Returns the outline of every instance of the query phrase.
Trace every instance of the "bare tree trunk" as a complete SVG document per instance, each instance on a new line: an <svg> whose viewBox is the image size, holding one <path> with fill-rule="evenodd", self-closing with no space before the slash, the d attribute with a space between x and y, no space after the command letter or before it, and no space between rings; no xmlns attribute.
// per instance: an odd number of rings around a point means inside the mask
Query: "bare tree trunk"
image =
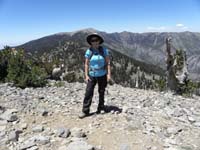
<svg viewBox="0 0 200 150"><path fill-rule="evenodd" d="M187 60L186 56L186 52L182 50L178 49L176 49L176 52L173 56L171 53L171 38L167 38L166 41L167 61L166 59L167 69L167 87L171 90L175 91L176 93L181 94L184 92L184 88L187 83L188 77Z"/></svg>
<svg viewBox="0 0 200 150"><path fill-rule="evenodd" d="M137 67L136 78L136 83L135 87L138 88L139 88L139 83L140 85L139 81L140 75L140 67Z"/></svg>
<svg viewBox="0 0 200 150"><path fill-rule="evenodd" d="M170 90L175 91L177 90L177 80L175 75L175 71L173 66L174 62L174 58L172 54L171 53L171 38L167 38L166 41L166 46L167 58L166 62L167 68L167 74L166 72L167 78L167 86Z"/></svg>

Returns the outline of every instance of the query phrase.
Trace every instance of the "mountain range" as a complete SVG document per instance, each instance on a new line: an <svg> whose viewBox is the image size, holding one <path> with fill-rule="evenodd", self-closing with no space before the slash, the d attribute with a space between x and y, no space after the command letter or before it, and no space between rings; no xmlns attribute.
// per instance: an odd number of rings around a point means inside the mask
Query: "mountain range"
<svg viewBox="0 0 200 150"><path fill-rule="evenodd" d="M86 50L89 45L87 44L85 39L87 35L94 32L99 34L103 37L105 41L103 45L108 48L111 52L120 54L121 56L125 56L133 60L151 67L153 73L159 73L159 67L163 75L163 73L166 69L165 61L166 57L165 46L165 40L168 36L172 38L172 53L174 53L176 49L182 49L186 51L187 58L188 68L190 74L190 78L194 80L200 80L200 75L199 77L200 69L200 33L190 32L165 32L161 33L157 32L145 33L134 33L125 31L123 32L108 33L101 31L95 29L89 28L73 32L63 32L47 36L31 41L19 46L19 47L23 48L28 52L34 54L34 53L41 54L45 52L49 52L58 47L60 43L68 41L73 41L79 43L82 50ZM153 69L156 67L158 69Z"/></svg>

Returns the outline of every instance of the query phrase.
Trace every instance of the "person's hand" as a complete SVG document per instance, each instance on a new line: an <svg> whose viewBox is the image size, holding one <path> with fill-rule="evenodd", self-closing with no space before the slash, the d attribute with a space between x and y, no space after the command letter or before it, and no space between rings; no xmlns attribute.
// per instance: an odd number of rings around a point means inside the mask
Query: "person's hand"
<svg viewBox="0 0 200 150"><path fill-rule="evenodd" d="M107 75L107 81L109 85L113 85L114 83L114 81L111 77L111 75Z"/></svg>
<svg viewBox="0 0 200 150"><path fill-rule="evenodd" d="M107 81L108 83L111 79L111 75L109 74L107 74Z"/></svg>
<svg viewBox="0 0 200 150"><path fill-rule="evenodd" d="M85 80L86 84L88 81L92 81L91 80L88 75L87 77L86 75Z"/></svg>

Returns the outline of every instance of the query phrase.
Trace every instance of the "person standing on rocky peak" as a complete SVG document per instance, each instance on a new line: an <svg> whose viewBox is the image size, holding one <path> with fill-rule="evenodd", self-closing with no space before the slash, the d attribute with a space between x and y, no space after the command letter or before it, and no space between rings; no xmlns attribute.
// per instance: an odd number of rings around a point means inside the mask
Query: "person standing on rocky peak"
<svg viewBox="0 0 200 150"><path fill-rule="evenodd" d="M104 41L102 37L96 33L95 33L88 35L86 40L90 46L90 48L86 50L85 55L85 80L87 84L85 95L83 102L83 106L81 114L79 114L79 118L83 118L89 115L91 105L95 86L98 82L99 102L96 114L97 112L97 114L101 112L101 111L105 111L104 98L105 89L107 85L107 83L111 78L110 59L109 54L107 49L101 46L101 45Z"/></svg>

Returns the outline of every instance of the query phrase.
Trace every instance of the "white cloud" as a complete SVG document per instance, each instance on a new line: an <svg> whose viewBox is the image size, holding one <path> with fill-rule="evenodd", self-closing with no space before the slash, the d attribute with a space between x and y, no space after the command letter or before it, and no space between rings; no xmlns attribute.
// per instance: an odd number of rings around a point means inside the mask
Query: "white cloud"
<svg viewBox="0 0 200 150"><path fill-rule="evenodd" d="M17 46L22 44L26 42L3 42L1 43L0 44L0 49L2 49L6 46Z"/></svg>
<svg viewBox="0 0 200 150"><path fill-rule="evenodd" d="M181 29L187 29L189 28L185 26Z"/></svg>
<svg viewBox="0 0 200 150"><path fill-rule="evenodd" d="M179 23L180 24L176 24L176 26L179 30L183 31L181 30L185 30L189 28L183 24Z"/></svg>
<svg viewBox="0 0 200 150"><path fill-rule="evenodd" d="M154 32L181 32L185 31L189 29L190 28L181 23L178 23L173 26L160 26L154 27L156 26L151 26L147 27L147 31Z"/></svg>
<svg viewBox="0 0 200 150"><path fill-rule="evenodd" d="M184 25L179 23L180 24L176 24L176 27L184 27Z"/></svg>
<svg viewBox="0 0 200 150"><path fill-rule="evenodd" d="M0 44L0 49L3 49L4 47L4 45Z"/></svg>

